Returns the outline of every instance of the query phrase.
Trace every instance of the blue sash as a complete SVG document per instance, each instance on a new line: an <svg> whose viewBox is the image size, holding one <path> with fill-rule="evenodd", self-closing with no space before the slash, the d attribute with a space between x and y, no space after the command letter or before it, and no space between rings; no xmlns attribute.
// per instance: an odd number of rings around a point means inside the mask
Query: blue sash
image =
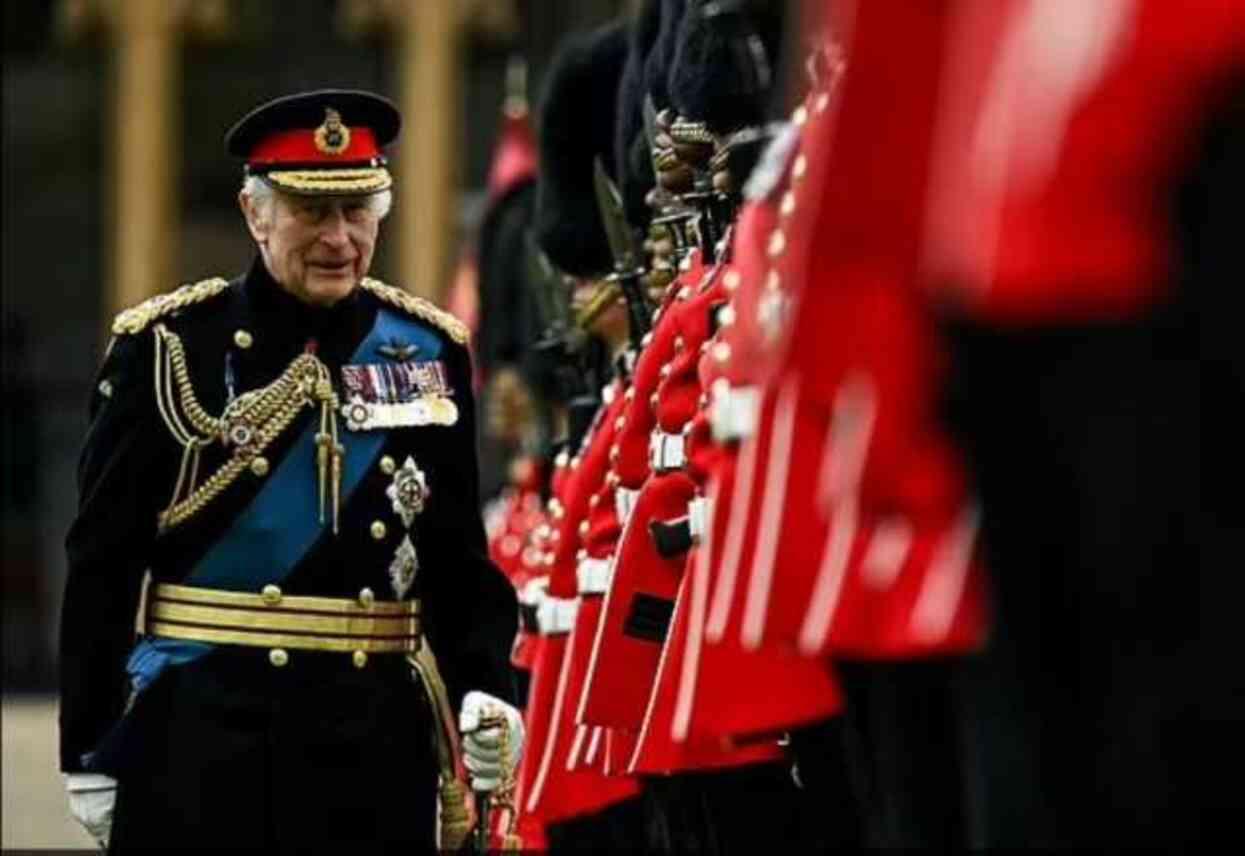
<svg viewBox="0 0 1245 856"><path fill-rule="evenodd" d="M225 535L215 543L185 579L184 584L208 588L258 592L265 584L282 582L319 539L331 531L331 521L320 524L315 439L319 420L312 419L246 509L237 517ZM387 362L378 349L391 340L403 340L416 346L423 359L436 359L440 354L441 339L417 321L381 307L371 330L350 358L353 364L373 364ZM169 665L189 662L211 651L215 646L208 643L146 637L136 645L126 665L135 694L142 691ZM386 443L388 431L340 431L339 440L345 448L340 499L343 509Z"/></svg>

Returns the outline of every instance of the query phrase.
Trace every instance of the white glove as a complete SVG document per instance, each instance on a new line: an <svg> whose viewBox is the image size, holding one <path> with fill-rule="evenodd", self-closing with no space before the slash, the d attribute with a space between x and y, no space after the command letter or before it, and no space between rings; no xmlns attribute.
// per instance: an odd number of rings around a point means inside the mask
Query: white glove
<svg viewBox="0 0 1245 856"><path fill-rule="evenodd" d="M522 717L516 708L493 696L479 691L471 691L466 694L462 705L459 724L465 765L470 775L472 787L475 791L490 792L501 786L504 772L515 772L522 754L524 731ZM502 729L507 730L506 757L502 753Z"/></svg>
<svg viewBox="0 0 1245 856"><path fill-rule="evenodd" d="M547 575L530 579L517 593L517 598L522 605L537 606L548 597L547 591L550 584L550 579Z"/></svg>
<svg viewBox="0 0 1245 856"><path fill-rule="evenodd" d="M111 831L117 784L116 780L106 775L89 773L65 773L65 782L68 795L70 812L101 847L106 847Z"/></svg>

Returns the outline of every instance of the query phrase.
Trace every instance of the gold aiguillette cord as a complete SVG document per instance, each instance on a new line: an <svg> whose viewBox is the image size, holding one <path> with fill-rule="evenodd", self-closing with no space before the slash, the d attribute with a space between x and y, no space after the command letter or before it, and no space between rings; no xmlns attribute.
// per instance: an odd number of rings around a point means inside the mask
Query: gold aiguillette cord
<svg viewBox="0 0 1245 856"><path fill-rule="evenodd" d="M322 377L316 382L314 394L321 406L320 429L315 436L318 480L319 506L319 522L325 524L327 500L330 492L329 483L331 478L331 497L334 535L339 532L339 517L341 485L345 447L339 442L336 413L338 400L328 377Z"/></svg>

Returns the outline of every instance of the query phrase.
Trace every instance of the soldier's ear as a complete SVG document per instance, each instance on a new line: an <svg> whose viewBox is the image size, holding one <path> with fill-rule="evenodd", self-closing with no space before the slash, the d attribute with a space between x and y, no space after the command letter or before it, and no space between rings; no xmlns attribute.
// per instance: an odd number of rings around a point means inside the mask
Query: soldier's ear
<svg viewBox="0 0 1245 856"><path fill-rule="evenodd" d="M239 192L238 199L239 205L249 230L256 242L262 244L266 243L271 223L271 211L267 210L268 206L244 190Z"/></svg>

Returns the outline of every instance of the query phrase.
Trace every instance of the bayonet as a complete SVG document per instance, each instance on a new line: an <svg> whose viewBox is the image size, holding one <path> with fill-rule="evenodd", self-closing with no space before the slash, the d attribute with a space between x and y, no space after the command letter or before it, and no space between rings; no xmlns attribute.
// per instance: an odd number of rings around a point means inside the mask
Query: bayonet
<svg viewBox="0 0 1245 856"><path fill-rule="evenodd" d="M650 325L650 311L640 283L645 270L641 265L641 254L635 235L625 217L621 195L607 174L599 156L594 161L594 187L602 222L614 260L614 272L609 279L618 284L627 303L632 343L638 352L639 344Z"/></svg>

